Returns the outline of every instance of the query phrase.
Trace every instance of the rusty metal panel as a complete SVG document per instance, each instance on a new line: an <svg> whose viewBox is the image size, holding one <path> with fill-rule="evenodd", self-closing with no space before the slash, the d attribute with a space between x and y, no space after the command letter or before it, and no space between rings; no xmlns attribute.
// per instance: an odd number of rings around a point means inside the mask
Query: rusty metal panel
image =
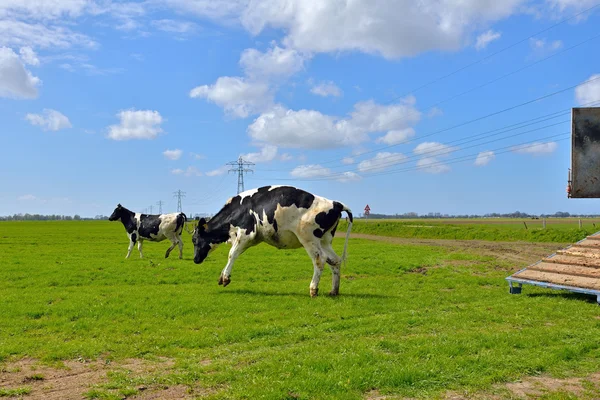
<svg viewBox="0 0 600 400"><path fill-rule="evenodd" d="M571 178L570 184L571 188L570 197L575 198L600 198L600 107L572 108L572 131Z"/></svg>

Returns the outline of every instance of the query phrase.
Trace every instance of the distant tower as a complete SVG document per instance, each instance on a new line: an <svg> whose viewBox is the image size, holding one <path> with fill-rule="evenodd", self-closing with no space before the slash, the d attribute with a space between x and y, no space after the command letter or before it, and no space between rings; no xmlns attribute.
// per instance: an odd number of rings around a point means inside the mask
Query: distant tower
<svg viewBox="0 0 600 400"><path fill-rule="evenodd" d="M182 203L181 201L184 196L185 198L185 192L180 191L182 190L177 190L179 191L174 192L174 197L177 198L177 212L182 212Z"/></svg>
<svg viewBox="0 0 600 400"><path fill-rule="evenodd" d="M254 163L243 160L242 156L240 156L237 161L233 161L226 164L234 167L230 169L229 172L237 172L238 176L238 185L237 192L238 194L244 191L244 173L249 172L253 172L253 170L245 167L254 166Z"/></svg>
<svg viewBox="0 0 600 400"><path fill-rule="evenodd" d="M159 214L162 214L162 205L165 203L161 200L160 199L157 203L157 204L159 207Z"/></svg>

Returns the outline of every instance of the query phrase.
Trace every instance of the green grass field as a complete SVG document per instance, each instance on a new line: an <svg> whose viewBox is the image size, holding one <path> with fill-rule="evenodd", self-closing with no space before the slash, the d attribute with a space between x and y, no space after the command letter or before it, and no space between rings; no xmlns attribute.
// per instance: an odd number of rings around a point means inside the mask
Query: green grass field
<svg viewBox="0 0 600 400"><path fill-rule="evenodd" d="M303 250L285 251L262 245L245 252L234 266L231 285L225 288L216 284L229 248L225 244L200 265L193 264L191 237L185 232L184 260L163 258L168 243L145 243L145 259L139 259L136 248L126 261L127 237L120 223L80 222L0 222L0 360L6 365L23 358L34 358L54 366L73 359L99 359L114 362L134 357L158 362L160 356L172 360L174 366L167 371L135 375L117 371L108 374L108 381L87 389L87 398L126 398L137 394L139 385L184 385L197 395L212 399L360 399L371 393L419 398L435 398L451 391L508 395L496 386L531 375L583 376L600 370L600 310L592 297L528 287L518 296L509 295L504 278L519 267L489 256L445 246L405 245L350 239L348 267L342 269L341 296L309 298L308 288L312 273L311 261ZM15 387L0 388L0 397L29 393L27 382ZM599 385L588 384L581 398L599 398ZM332 281L328 269L321 278L320 293L328 293ZM339 254L344 240L336 239L333 245ZM572 398L550 393L544 399Z"/></svg>
<svg viewBox="0 0 600 400"><path fill-rule="evenodd" d="M559 219L547 219L547 227L543 230L541 220L493 219L475 219L471 220L457 219L430 219L408 220L372 220L356 219L352 229L352 232L396 237L434 239L473 240L505 241L556 242L565 243L578 241L593 233L600 231L600 219L582 219L582 229L579 229L578 220L574 218L561 218ZM343 221L338 229L345 231L347 225Z"/></svg>

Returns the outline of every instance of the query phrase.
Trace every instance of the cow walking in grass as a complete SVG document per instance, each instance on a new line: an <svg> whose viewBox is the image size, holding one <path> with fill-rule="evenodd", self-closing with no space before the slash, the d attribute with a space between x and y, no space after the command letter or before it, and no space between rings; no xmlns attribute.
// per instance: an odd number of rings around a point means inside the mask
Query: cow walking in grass
<svg viewBox="0 0 600 400"><path fill-rule="evenodd" d="M196 264L202 263L209 253L218 245L225 242L231 243L228 261L219 278L219 285L227 286L231 280L231 273L234 262L245 250L262 242L266 243L280 249L291 249L304 247L313 262L314 272L310 287L310 296L317 296L320 277L326 263L330 265L332 272L332 289L329 295L337 295L339 291L341 262L346 258L346 251L353 218L351 210L342 203L324 198L290 186L267 186L244 192L228 200L221 210L207 223L204 217L200 220L193 233L194 252L194 260ZM344 250L341 259L332 248L331 243L343 211L347 213L349 221Z"/></svg>
<svg viewBox="0 0 600 400"><path fill-rule="evenodd" d="M130 241L126 257L128 259L134 246L137 240L140 258L144 258L142 250L144 240L159 242L166 239L170 240L172 244L166 251L165 258L168 258L171 251L178 245L179 247L179 258L183 259L183 242L181 236L187 217L183 212L155 215L137 213L133 212L118 204L111 216L109 218L110 222L120 220L124 226Z"/></svg>

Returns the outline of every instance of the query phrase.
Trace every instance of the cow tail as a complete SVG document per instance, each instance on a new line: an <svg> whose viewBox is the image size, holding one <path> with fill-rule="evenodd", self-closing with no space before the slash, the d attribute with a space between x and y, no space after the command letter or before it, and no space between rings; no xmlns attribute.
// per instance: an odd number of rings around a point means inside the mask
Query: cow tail
<svg viewBox="0 0 600 400"><path fill-rule="evenodd" d="M353 222L353 216L351 211L347 206L343 205L343 211L347 212L349 222L348 223L343 252L342 255L342 259L344 263L344 270L346 267L347 251L350 234Z"/></svg>
<svg viewBox="0 0 600 400"><path fill-rule="evenodd" d="M182 212L181 212L177 215L177 219L176 228L175 230L177 234L177 232L182 232L183 228L187 228L185 225L187 221L187 216Z"/></svg>

